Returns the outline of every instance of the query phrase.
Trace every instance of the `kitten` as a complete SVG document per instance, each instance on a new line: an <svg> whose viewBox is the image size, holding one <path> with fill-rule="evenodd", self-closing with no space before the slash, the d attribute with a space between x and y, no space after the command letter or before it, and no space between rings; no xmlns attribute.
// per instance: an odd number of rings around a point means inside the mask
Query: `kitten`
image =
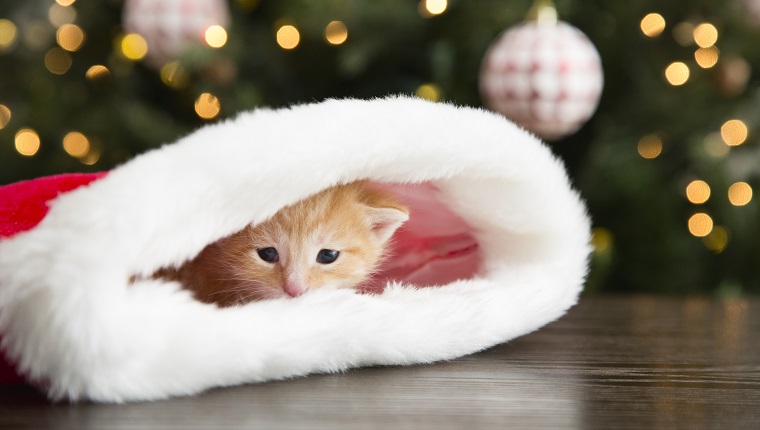
<svg viewBox="0 0 760 430"><path fill-rule="evenodd" d="M249 226L234 234L209 245L195 258L174 271L163 270L158 276L177 279L201 301L226 306L279 297L296 297L310 290L321 288L354 288L369 278L380 262L386 245L396 229L408 219L409 210L387 193L373 188L363 181L331 187L281 210L270 219L256 226Z"/></svg>

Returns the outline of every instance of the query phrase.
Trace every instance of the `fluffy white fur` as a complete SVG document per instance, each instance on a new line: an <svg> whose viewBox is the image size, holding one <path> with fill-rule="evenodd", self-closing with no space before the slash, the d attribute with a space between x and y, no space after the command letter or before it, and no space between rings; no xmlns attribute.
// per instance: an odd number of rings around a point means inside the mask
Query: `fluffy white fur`
<svg viewBox="0 0 760 430"><path fill-rule="evenodd" d="M259 110L201 129L175 143L139 156L95 183L57 198L46 218L35 229L0 243L0 330L4 348L30 380L43 383L51 397L112 402L153 399L192 394L212 387L292 377L317 372L333 372L364 365L425 363L469 354L527 333L561 316L578 299L587 269L589 222L583 204L570 185L563 166L540 141L501 117L485 111L400 97L373 101L339 100L278 110ZM132 273L150 274L159 267L189 259L210 243L253 222L262 222L282 207L332 185L362 178L393 182L433 181L454 210L479 229L477 235L487 263L480 277L426 290L395 284L380 296L360 295L348 290L316 291L293 300L254 302L241 307L221 309L195 301L175 284L148 280L129 286Z"/></svg>

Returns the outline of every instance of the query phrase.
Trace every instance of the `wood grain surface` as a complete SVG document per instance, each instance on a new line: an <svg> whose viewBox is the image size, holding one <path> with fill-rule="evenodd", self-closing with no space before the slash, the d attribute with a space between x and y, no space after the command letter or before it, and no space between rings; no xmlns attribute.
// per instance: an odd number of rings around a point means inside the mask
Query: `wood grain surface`
<svg viewBox="0 0 760 430"><path fill-rule="evenodd" d="M627 429L677 428L692 429L760 429L760 298L719 302L700 298L603 297L583 299L566 317L534 333L483 352L449 362L419 366L359 369L336 375L318 375L286 381L213 390L197 396L156 402L120 405L50 403L28 386L0 386L0 429L268 429L293 428L356 429L476 429L480 428Z"/></svg>

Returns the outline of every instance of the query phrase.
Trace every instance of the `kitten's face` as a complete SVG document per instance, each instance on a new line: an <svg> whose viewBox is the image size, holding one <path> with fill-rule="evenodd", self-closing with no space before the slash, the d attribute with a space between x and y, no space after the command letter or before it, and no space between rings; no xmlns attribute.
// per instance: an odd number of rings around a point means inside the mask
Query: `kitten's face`
<svg viewBox="0 0 760 430"><path fill-rule="evenodd" d="M271 219L254 227L250 227L216 244L221 248L233 278L239 281L238 302L280 297L296 297L310 290L321 288L352 288L366 280L379 263L385 244L392 234L408 217L406 209L396 204L383 195L373 195L355 184L330 189L282 210Z"/></svg>

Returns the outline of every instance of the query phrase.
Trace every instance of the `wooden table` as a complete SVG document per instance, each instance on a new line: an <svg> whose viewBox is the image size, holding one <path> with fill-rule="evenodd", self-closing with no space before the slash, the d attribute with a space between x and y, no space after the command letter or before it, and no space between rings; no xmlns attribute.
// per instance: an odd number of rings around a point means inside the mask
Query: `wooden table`
<svg viewBox="0 0 760 430"><path fill-rule="evenodd" d="M556 428L688 428L759 429L760 421L760 298L719 302L699 298L603 297L583 299L566 317L534 333L493 349L455 361L421 366L360 369L337 375L318 375L294 380L214 390L195 397L126 405L50 404L32 389L22 386L0 387L0 428L141 429L185 429L314 428L337 429L389 428L397 429Z"/></svg>

